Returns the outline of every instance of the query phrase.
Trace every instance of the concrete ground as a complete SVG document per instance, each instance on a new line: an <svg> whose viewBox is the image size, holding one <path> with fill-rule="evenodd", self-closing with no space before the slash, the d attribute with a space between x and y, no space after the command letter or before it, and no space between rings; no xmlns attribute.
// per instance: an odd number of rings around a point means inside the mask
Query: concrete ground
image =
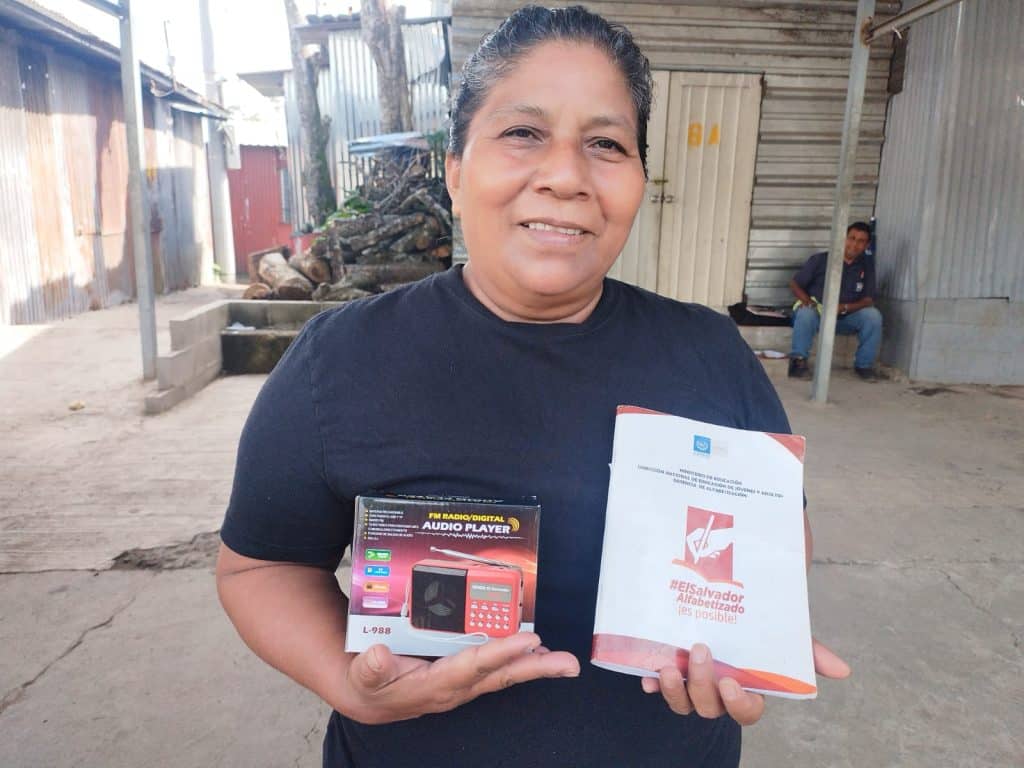
<svg viewBox="0 0 1024 768"><path fill-rule="evenodd" d="M222 378L166 415L144 417L135 306L89 314L44 327L0 327L0 659L0 766L164 766L317 766L327 709L313 697L255 659L238 639L218 607L211 573L216 531L229 493L236 437L263 377ZM823 682L816 702L771 700L764 720L745 732L744 768L795 766L1024 766L1024 659L1024 389L947 388L890 381L867 384L838 369L833 376L833 402L821 408L807 402L808 384L786 380L782 364L768 364L797 431L808 435L807 490L816 539L811 591L814 632L848 658L855 671L848 682ZM162 298L157 308L160 322L219 296L212 288Z"/></svg>

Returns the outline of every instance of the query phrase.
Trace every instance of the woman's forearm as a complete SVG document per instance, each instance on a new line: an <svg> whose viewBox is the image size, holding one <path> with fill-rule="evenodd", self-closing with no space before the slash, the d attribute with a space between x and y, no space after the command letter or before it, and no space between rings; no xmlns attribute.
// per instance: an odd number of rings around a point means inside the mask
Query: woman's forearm
<svg viewBox="0 0 1024 768"><path fill-rule="evenodd" d="M217 588L222 605L245 643L263 660L318 695L336 710L351 655L344 653L347 609L347 599L341 591L333 573L315 567L257 560L239 555L222 544L217 563Z"/></svg>

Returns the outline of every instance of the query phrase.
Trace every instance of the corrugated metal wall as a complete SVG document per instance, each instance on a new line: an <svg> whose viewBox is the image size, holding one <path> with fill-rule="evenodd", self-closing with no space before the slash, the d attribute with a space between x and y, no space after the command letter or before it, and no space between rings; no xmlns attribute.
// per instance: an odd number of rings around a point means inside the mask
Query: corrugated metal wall
<svg viewBox="0 0 1024 768"><path fill-rule="evenodd" d="M331 31L329 38L329 69L322 71L319 93L324 114L331 117L332 154L335 185L340 199L358 186L361 181L363 165L348 156L348 141L381 133L377 72L369 49L362 40L358 29ZM426 133L442 130L447 116L448 90L448 69L445 22L433 21L429 23L404 23L402 28L408 78L410 83L414 130Z"/></svg>
<svg viewBox="0 0 1024 768"><path fill-rule="evenodd" d="M655 69L728 71L764 74L764 88L751 215L746 290L750 303L789 303L787 284L794 270L813 252L827 248L856 6L854 0L831 0L772 2L765 0L680 0L656 3L598 0L581 4L630 29ZM869 218L875 198L886 101L886 84L891 48L887 40L872 47L851 214L855 218ZM455 0L453 5L452 56L455 75L482 37L522 3L511 0ZM878 2L878 18L898 11L897 2ZM570 5L574 2L550 2L552 6Z"/></svg>
<svg viewBox="0 0 1024 768"><path fill-rule="evenodd" d="M33 289L42 284L32 200L25 194L25 180L29 178L29 163L25 148L28 142L22 98L20 77L9 76L19 70L17 48L0 41L0 72L6 73L0 79L0 323L25 322L22 318L44 314L42 296Z"/></svg>
<svg viewBox="0 0 1024 768"><path fill-rule="evenodd" d="M302 228L309 219L303 188L304 165L302 148L303 144L301 122L293 73L288 71L283 74L284 102L288 148L287 148L288 166L291 174L292 216L291 222L295 230Z"/></svg>
<svg viewBox="0 0 1024 768"><path fill-rule="evenodd" d="M1024 301L1024 4L1017 0L971 0L917 22L909 32L904 91L892 98L878 198L879 269L885 295L898 299L997 298Z"/></svg>
<svg viewBox="0 0 1024 768"><path fill-rule="evenodd" d="M120 86L117 70L86 63L70 52L37 43L30 37L8 30L0 40L0 323L38 323L120 303L134 296L134 272L126 219L127 162ZM150 224L158 290L165 291L198 284L198 257L204 247L212 248L209 223L209 206L196 208L208 180L199 116L174 112L147 93L146 101ZM169 141L172 148L168 153L161 146Z"/></svg>

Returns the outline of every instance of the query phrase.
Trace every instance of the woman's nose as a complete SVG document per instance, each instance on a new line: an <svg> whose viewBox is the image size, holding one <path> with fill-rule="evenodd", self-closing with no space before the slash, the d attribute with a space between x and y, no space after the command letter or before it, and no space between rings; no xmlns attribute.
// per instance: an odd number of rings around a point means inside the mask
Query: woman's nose
<svg viewBox="0 0 1024 768"><path fill-rule="evenodd" d="M576 144L568 142L553 142L541 158L535 174L535 189L540 192L547 192L561 199L584 198L589 197L592 192L588 168L583 148Z"/></svg>

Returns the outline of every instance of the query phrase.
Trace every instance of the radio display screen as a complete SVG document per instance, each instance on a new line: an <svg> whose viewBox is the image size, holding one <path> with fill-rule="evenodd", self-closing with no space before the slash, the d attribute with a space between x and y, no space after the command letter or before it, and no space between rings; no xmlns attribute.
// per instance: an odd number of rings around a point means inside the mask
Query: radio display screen
<svg viewBox="0 0 1024 768"><path fill-rule="evenodd" d="M512 588L506 585L474 582L470 584L470 596L472 600L476 600L503 603L510 603L512 596Z"/></svg>

